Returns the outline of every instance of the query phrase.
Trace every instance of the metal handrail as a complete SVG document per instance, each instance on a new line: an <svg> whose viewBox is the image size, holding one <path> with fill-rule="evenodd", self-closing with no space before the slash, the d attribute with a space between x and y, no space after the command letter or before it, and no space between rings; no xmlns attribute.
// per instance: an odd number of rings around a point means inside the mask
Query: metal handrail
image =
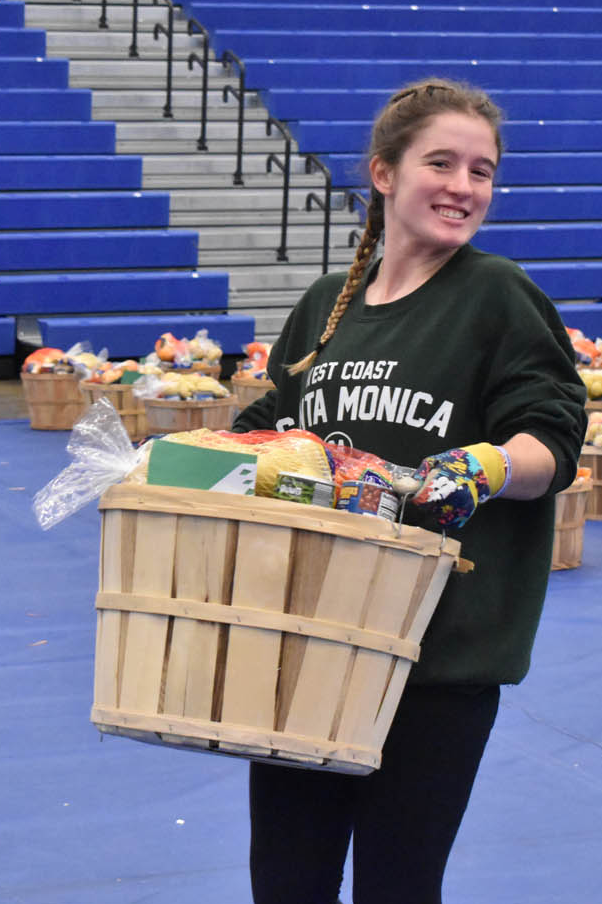
<svg viewBox="0 0 602 904"><path fill-rule="evenodd" d="M98 23L98 28L105 29L109 28L107 17L107 0L102 0L101 7L101 14Z"/></svg>
<svg viewBox="0 0 602 904"><path fill-rule="evenodd" d="M330 170L313 154L306 154L305 171L309 175L314 167L321 170L325 176L325 190L324 201L313 192L307 193L305 207L306 211L310 211L313 200L324 212L323 250L322 261L322 271L325 275L328 271L329 248L330 230L331 200L332 179Z"/></svg>
<svg viewBox="0 0 602 904"><path fill-rule="evenodd" d="M288 261L287 248L287 238L289 203L290 171L290 164L292 137L284 124L275 118L270 116L266 122L266 133L269 137L272 132L272 126L276 127L285 139L285 151L284 164L275 152L268 156L266 163L267 173L271 172L272 164L276 164L283 173L283 190L281 224L281 238L280 245L277 251L277 261Z"/></svg>
<svg viewBox="0 0 602 904"><path fill-rule="evenodd" d="M191 52L188 57L188 69L192 70L194 61L202 67L203 77L201 96L201 118L200 116L201 129L197 144L197 150L207 150L206 131L207 133L207 108L208 84L209 33L199 21L193 17L188 20L187 29L188 36L192 36L195 30L201 34L203 38L203 53L202 60L196 53Z"/></svg>
<svg viewBox="0 0 602 904"><path fill-rule="evenodd" d="M139 57L137 42L138 22L138 0L133 0L132 7L132 41L130 45L128 55L133 58Z"/></svg>
<svg viewBox="0 0 602 904"><path fill-rule="evenodd" d="M154 40L158 40L159 32L165 34L168 40L167 52L166 91L166 102L163 108L163 116L166 118L173 118L171 101L172 89L173 40L173 19L174 7L171 0L162 0L168 5L168 25L167 29L160 23L156 23L153 30L153 34ZM158 5L158 0L153 0L154 5Z"/></svg>
<svg viewBox="0 0 602 904"><path fill-rule="evenodd" d="M369 202L359 191L355 190L349 190L346 195L346 199L349 212L353 212L354 208L354 201L358 201L367 209L369 206Z"/></svg>
<svg viewBox="0 0 602 904"><path fill-rule="evenodd" d="M238 118L236 168L233 178L234 185L243 185L242 170L243 138L244 118L245 82L245 64L231 50L225 50L222 55L221 62L225 69L230 69L230 62L237 64L239 71L239 85L237 90L230 85L226 85L223 90L223 101L226 102L230 92L238 101Z"/></svg>

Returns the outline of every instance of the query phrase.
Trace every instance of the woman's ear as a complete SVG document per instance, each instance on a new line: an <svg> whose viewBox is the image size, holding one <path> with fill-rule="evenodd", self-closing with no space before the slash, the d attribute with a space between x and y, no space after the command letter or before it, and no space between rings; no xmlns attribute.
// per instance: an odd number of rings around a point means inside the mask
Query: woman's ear
<svg viewBox="0 0 602 904"><path fill-rule="evenodd" d="M382 195L386 195L390 194L394 177L394 168L377 155L374 155L369 162L369 169L373 185Z"/></svg>

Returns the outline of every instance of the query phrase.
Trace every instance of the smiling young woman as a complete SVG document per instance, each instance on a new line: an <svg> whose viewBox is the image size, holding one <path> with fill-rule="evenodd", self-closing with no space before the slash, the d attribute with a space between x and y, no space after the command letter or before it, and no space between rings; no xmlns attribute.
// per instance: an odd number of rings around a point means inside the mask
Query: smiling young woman
<svg viewBox="0 0 602 904"><path fill-rule="evenodd" d="M338 437L350 445L412 468L422 487L404 512L404 520L420 526L444 528L462 542L463 555L477 563L471 575L450 578L427 632L385 744L381 770L362 777L251 764L251 873L255 904L335 904L350 839L354 839L354 904L440 904L444 871L497 710L500 684L518 684L526 675L549 575L554 527L554 495L573 482L585 429L584 387L576 372L571 344L553 304L516 264L502 257L480 252L469 244L487 214L501 152L500 112L482 91L440 78L411 84L393 96L375 121L368 158L372 185L366 227L349 273L329 273L310 286L291 314L271 354L267 370L277 388L243 411L233 430L308 428L326 440ZM373 254L384 231L384 253L379 260Z"/></svg>

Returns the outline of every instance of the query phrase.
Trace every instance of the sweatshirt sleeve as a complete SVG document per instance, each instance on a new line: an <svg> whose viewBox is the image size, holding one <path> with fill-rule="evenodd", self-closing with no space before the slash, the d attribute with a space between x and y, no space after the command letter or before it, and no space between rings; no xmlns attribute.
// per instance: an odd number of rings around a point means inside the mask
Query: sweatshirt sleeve
<svg viewBox="0 0 602 904"><path fill-rule="evenodd" d="M279 392L282 392L281 384L283 377L283 350L287 344L295 314L294 310L289 315L281 333L270 353L267 366L267 374L276 387L276 390L270 390L262 397L253 402L241 411L235 419L231 431L239 433L248 432L252 430L261 430L274 429L279 396Z"/></svg>
<svg viewBox="0 0 602 904"><path fill-rule="evenodd" d="M243 433L255 430L264 430L273 429L277 394L276 390L269 390L266 395L258 399L243 409L235 419L230 432Z"/></svg>
<svg viewBox="0 0 602 904"><path fill-rule="evenodd" d="M503 282L502 317L498 319L493 359L489 364L481 395L486 434L496 443L504 443L517 433L527 433L541 441L552 453L556 461L556 474L546 495L556 494L570 485L575 475L587 424L584 406L586 391L575 367L575 356L565 327L553 304L526 275L519 271L513 280Z"/></svg>

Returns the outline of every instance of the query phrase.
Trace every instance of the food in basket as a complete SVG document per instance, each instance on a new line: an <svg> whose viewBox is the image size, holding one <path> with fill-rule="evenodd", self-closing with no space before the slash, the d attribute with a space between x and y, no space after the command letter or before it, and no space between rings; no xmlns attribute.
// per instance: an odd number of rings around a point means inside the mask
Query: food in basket
<svg viewBox="0 0 602 904"><path fill-rule="evenodd" d="M79 342L66 351L51 347L44 347L36 350L26 357L21 367L22 373L37 374L45 373L66 374L78 372L84 376L93 369L101 366L107 357L107 350L103 349L98 355L93 354L89 342Z"/></svg>
<svg viewBox="0 0 602 904"><path fill-rule="evenodd" d="M136 396L147 399L167 399L187 401L209 399L226 398L231 395L227 387L212 377L198 372L180 373L176 371L160 372L144 376L136 382L133 392Z"/></svg>
<svg viewBox="0 0 602 904"><path fill-rule="evenodd" d="M602 448L602 411L593 411L589 414L588 425L585 437L585 444L591 444L598 448Z"/></svg>
<svg viewBox="0 0 602 904"><path fill-rule="evenodd" d="M237 363L237 372L233 375L233 379L244 377L262 380L268 380L267 365L270 352L272 347L270 343L252 342L243 347L247 357L243 361Z"/></svg>
<svg viewBox="0 0 602 904"><path fill-rule="evenodd" d="M198 361L212 365L219 363L222 355L222 348L217 342L209 338L207 330L199 330L192 339L189 344L189 348L193 361Z"/></svg>
<svg viewBox="0 0 602 904"><path fill-rule="evenodd" d="M189 368L195 363L200 363L212 366L219 364L222 354L221 345L209 338L207 329L197 331L192 340L185 337L178 339L170 332L163 333L156 341L154 354L159 361L177 368ZM155 364L153 355L149 355L147 360Z"/></svg>
<svg viewBox="0 0 602 904"><path fill-rule="evenodd" d="M279 433L275 431L255 431L244 434L237 434L226 431L212 431L207 428L179 433L174 433L165 437L165 441L236 452L257 454L257 470L256 495L265 496L272 496L280 473L302 473L310 477L330 480L332 473L331 463L324 445L319 439L309 432L298 430L292 430L285 433Z"/></svg>
<svg viewBox="0 0 602 904"><path fill-rule="evenodd" d="M382 487L391 492L396 474L402 469L370 453L340 447L327 443L311 432L295 429L283 433L269 430L239 434L221 430L198 429L172 434L165 437L166 441L228 451L249 452L258 455L256 495L274 497L280 474L302 475L306 478L334 483L334 503L338 501L342 485L350 479ZM144 466L131 476L136 481L145 480Z"/></svg>
<svg viewBox="0 0 602 904"><path fill-rule="evenodd" d="M602 339L598 338L594 341L584 336L581 330L566 327L566 329L571 341L577 360L577 364L583 366L588 367L593 366L594 368L602 365Z"/></svg>
<svg viewBox="0 0 602 904"><path fill-rule="evenodd" d="M602 398L602 368L596 369L591 369L580 369L579 374L586 387L588 398L592 400L596 400Z"/></svg>

